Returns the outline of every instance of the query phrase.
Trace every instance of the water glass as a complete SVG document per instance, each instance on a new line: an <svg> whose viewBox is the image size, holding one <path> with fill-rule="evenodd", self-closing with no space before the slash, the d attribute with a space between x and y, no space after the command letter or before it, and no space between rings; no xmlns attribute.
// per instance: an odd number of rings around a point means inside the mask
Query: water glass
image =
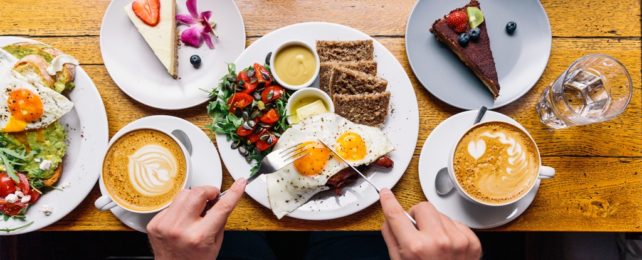
<svg viewBox="0 0 642 260"><path fill-rule="evenodd" d="M577 60L544 91L536 107L541 122L549 127L557 129L606 121L616 117L624 111L630 101L632 94L632 83L630 75L622 63L610 56L602 54L589 54Z"/></svg>

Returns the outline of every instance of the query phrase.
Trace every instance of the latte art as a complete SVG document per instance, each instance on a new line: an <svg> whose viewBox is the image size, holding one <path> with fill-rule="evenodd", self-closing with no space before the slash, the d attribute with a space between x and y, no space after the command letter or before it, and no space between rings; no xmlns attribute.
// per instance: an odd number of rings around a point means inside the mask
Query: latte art
<svg viewBox="0 0 642 260"><path fill-rule="evenodd" d="M122 136L111 145L104 158L102 172L102 179L111 198L120 206L126 209L144 212L152 212L168 205L184 186L187 178L187 160L180 145L171 137L160 131L149 129L140 129L128 133Z"/></svg>
<svg viewBox="0 0 642 260"><path fill-rule="evenodd" d="M459 142L455 150L453 161L455 176L460 187L471 197L479 201L492 204L504 204L519 198L529 191L537 178L540 162L535 145L528 135L518 128L510 124L497 122L492 122L479 125L468 131Z"/></svg>
<svg viewBox="0 0 642 260"><path fill-rule="evenodd" d="M507 136L506 133L500 132L495 133L487 131L480 134L477 138L470 141L468 147L468 152L473 158L478 159L484 155L486 147L486 144L483 137L495 139L501 143L508 146L506 149L507 159L508 164L506 164L505 170L507 174L517 174L523 172L528 166L528 161L522 145L515 138Z"/></svg>
<svg viewBox="0 0 642 260"><path fill-rule="evenodd" d="M172 153L163 147L155 144L144 145L129 157L128 171L131 183L136 190L140 193L147 196L157 196L168 192L173 189L173 183L178 172L178 164Z"/></svg>

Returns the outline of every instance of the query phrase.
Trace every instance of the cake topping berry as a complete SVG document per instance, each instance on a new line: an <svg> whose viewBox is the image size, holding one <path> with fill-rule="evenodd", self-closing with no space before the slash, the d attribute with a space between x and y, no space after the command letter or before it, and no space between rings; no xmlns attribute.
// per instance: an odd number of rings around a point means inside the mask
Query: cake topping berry
<svg viewBox="0 0 642 260"><path fill-rule="evenodd" d="M477 27L470 30L469 33L471 40L478 40L480 36L481 32L480 28Z"/></svg>
<svg viewBox="0 0 642 260"><path fill-rule="evenodd" d="M506 24L506 32L511 35L515 32L517 28L517 24L513 21L511 21Z"/></svg>
<svg viewBox="0 0 642 260"><path fill-rule="evenodd" d="M467 45L470 40L470 35L467 33L461 33L458 38L458 40L459 44L463 47L467 46Z"/></svg>
<svg viewBox="0 0 642 260"><path fill-rule="evenodd" d="M446 22L454 31L458 33L462 33L468 30L469 21L466 12L462 10L458 10L450 13L446 18Z"/></svg>

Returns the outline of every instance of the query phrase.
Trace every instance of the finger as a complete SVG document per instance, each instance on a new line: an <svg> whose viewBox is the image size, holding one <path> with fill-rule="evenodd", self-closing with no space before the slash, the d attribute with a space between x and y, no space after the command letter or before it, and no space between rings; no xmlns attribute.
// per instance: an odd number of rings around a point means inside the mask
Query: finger
<svg viewBox="0 0 642 260"><path fill-rule="evenodd" d="M226 193L226 195L220 198L214 205L211 209L207 211L206 215L204 217L204 224L214 228L213 230L222 230L227 219L234 208L242 196L244 192L247 181L242 178L236 181L230 188Z"/></svg>
<svg viewBox="0 0 642 260"><path fill-rule="evenodd" d="M456 226L454 222L445 215L441 214L440 217L443 224L446 235L449 237L452 251L452 255L453 259L471 259L468 257L469 245L470 244L467 236Z"/></svg>
<svg viewBox="0 0 642 260"><path fill-rule="evenodd" d="M383 225L382 226L382 234L388 250L389 255L391 259L400 259L399 246L396 239L393 234L387 222L384 221Z"/></svg>
<svg viewBox="0 0 642 260"><path fill-rule="evenodd" d="M444 226L441 220L440 216L441 214L435 209L433 205L428 202L421 202L411 208L410 213L415 216L417 223L418 229L422 232L427 234L431 234L435 236L439 236L444 235Z"/></svg>
<svg viewBox="0 0 642 260"><path fill-rule="evenodd" d="M387 222L392 232L397 239L400 244L405 244L411 242L413 238L417 232L416 228L412 224L405 215L405 211L396 199L392 193L389 189L382 189L380 193L380 200L382 207L383 212Z"/></svg>
<svg viewBox="0 0 642 260"><path fill-rule="evenodd" d="M189 195L189 199L186 203L184 210L189 216L196 217L200 217L201 214L207 202L211 200L215 200L219 194L218 188L211 186L200 186L192 188Z"/></svg>
<svg viewBox="0 0 642 260"><path fill-rule="evenodd" d="M151 221L147 224L146 229L149 235L159 235L160 229L162 227L159 223L163 222L164 217L167 213L168 209L165 209L160 212L153 217Z"/></svg>
<svg viewBox="0 0 642 260"><path fill-rule="evenodd" d="M467 254L467 258L480 259L482 254L482 249L481 244L477 236L476 235L470 228L463 224L457 221L453 221L455 225L460 231L460 232L466 236L469 242L468 250Z"/></svg>

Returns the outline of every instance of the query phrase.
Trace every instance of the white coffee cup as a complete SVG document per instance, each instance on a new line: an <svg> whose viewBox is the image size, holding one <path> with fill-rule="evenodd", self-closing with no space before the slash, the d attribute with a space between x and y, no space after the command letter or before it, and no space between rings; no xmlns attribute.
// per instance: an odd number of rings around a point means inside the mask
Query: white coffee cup
<svg viewBox="0 0 642 260"><path fill-rule="evenodd" d="M474 128L480 125L492 123L496 123L513 125L522 131L530 140L535 148L537 157L540 163L538 167L538 174L537 178L542 179L548 179L554 177L555 173L555 169L551 167L541 165L541 158L539 149L536 143L530 134L520 125L502 121L487 121L476 124L467 129L464 133L457 138L457 142L455 142L450 153L448 165L448 173L453 185L459 194L466 199L476 204L480 205L497 207L498 206L504 206L512 204L520 200L528 194L535 187L536 181L533 181L527 192L522 193L520 196L508 201L500 203L488 203L476 199L467 193L460 185L455 175L454 164L454 157L457 146L467 133Z"/></svg>
<svg viewBox="0 0 642 260"><path fill-rule="evenodd" d="M170 132L154 127L145 126L131 129L122 132L118 132L110 141L108 149L105 150L101 163L101 169L108 151L110 150L112 145L120 138L125 135L132 132L145 129L158 131L163 133L172 138L178 145L180 147L186 163L185 176L181 189L189 188L188 187L191 169L190 152L186 147L191 147L190 141L185 133L181 130L177 129ZM105 187L103 195L95 201L94 205L98 210L103 211L109 210L117 206L127 211L135 213L145 214L158 212L168 207L171 203L171 201L163 205L152 210L144 211L131 209L118 203L117 201L113 199L104 182L102 171L99 180L101 186Z"/></svg>

